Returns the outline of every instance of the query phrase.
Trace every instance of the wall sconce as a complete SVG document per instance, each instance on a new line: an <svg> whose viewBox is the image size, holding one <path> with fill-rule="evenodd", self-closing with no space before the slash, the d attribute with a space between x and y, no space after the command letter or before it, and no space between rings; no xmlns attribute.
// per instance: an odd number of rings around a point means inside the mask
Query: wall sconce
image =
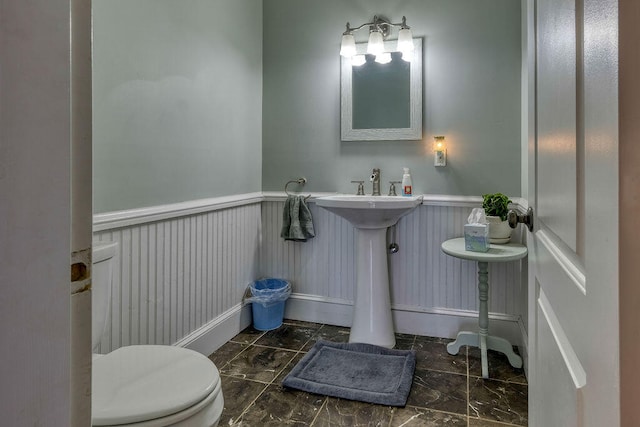
<svg viewBox="0 0 640 427"><path fill-rule="evenodd" d="M364 64L364 55L356 55L356 45L353 33L369 25L369 38L367 48L367 53L375 56L378 63L387 63L391 61L391 57L390 53L384 51L384 38L389 35L391 27L400 27L397 44L397 51L402 52L402 59L409 62L414 51L413 38L410 27L406 25L406 18L403 16L401 23L393 23L382 17L374 16L373 21L366 23L354 28L350 27L349 21L346 25L346 31L343 33L340 54L347 58L352 58L352 65L360 65Z"/></svg>
<svg viewBox="0 0 640 427"><path fill-rule="evenodd" d="M446 166L446 142L444 136L435 136L433 145L434 155L434 165L439 167Z"/></svg>

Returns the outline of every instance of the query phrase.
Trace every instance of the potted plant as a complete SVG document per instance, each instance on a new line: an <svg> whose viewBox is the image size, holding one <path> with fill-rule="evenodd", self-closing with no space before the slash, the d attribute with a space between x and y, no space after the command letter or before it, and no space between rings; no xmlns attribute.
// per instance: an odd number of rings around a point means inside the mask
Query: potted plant
<svg viewBox="0 0 640 427"><path fill-rule="evenodd" d="M512 202L508 197L501 193L496 193L492 194L483 194L483 204L482 206L485 210L486 217L489 224L489 235L491 243L508 243L510 240L512 230L507 221L508 204Z"/></svg>

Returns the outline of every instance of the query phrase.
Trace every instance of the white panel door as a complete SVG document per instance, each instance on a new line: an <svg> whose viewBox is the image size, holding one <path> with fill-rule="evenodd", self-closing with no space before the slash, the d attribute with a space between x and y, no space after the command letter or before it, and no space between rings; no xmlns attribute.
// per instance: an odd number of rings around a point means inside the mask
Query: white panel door
<svg viewBox="0 0 640 427"><path fill-rule="evenodd" d="M536 214L535 228L528 240L530 258L529 285L529 406L530 426L613 426L619 424L619 363L617 257L618 238L616 207L618 203L617 160L617 2L613 0L536 0L536 127L530 153L536 160L529 163L529 195Z"/></svg>

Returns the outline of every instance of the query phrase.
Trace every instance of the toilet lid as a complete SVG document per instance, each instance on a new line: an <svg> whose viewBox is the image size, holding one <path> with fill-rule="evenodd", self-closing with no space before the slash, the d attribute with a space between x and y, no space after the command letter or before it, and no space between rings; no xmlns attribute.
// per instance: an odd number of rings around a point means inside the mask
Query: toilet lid
<svg viewBox="0 0 640 427"><path fill-rule="evenodd" d="M92 425L117 425L144 421L162 417L179 412L199 402L212 392L220 380L216 367L208 358L194 351L178 347L166 346L143 345L122 347L93 361L92 402Z"/></svg>

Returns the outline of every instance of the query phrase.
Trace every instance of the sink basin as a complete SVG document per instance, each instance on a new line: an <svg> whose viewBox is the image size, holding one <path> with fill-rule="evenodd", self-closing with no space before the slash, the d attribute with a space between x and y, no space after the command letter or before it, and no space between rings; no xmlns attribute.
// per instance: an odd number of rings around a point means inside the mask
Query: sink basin
<svg viewBox="0 0 640 427"><path fill-rule="evenodd" d="M412 196L408 197L400 196L375 196L367 195L361 196L341 194L316 198L316 204L344 218L357 228L364 229L386 228L396 223L398 219L409 212L422 203L422 196Z"/></svg>
<svg viewBox="0 0 640 427"><path fill-rule="evenodd" d="M416 208L422 201L422 196L375 196L333 195L315 199L317 205L349 221L357 230L356 258L357 262L354 307L349 342L367 343L390 348L395 347L395 338L390 299L389 279L387 257L386 229L393 225L404 215Z"/></svg>

